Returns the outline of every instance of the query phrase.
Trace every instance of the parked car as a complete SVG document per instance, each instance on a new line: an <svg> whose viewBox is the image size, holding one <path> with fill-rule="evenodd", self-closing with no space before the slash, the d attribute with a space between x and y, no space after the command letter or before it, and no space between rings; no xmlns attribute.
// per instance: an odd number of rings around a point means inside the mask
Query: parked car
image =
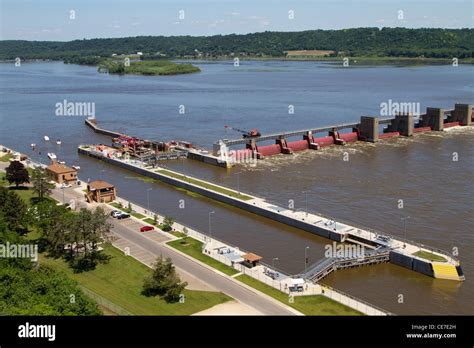
<svg viewBox="0 0 474 348"><path fill-rule="evenodd" d="M110 215L114 218L115 218L119 217L117 216L123 213L122 212L118 210L113 210Z"/></svg>
<svg viewBox="0 0 474 348"><path fill-rule="evenodd" d="M68 183L62 183L61 186L62 189L71 187L72 185Z"/></svg>
<svg viewBox="0 0 474 348"><path fill-rule="evenodd" d="M142 232L154 230L154 227L152 226L144 226L140 228L140 232Z"/></svg>
<svg viewBox="0 0 474 348"><path fill-rule="evenodd" d="M117 215L117 219L122 219L129 218L130 216L130 214L125 213L121 213Z"/></svg>

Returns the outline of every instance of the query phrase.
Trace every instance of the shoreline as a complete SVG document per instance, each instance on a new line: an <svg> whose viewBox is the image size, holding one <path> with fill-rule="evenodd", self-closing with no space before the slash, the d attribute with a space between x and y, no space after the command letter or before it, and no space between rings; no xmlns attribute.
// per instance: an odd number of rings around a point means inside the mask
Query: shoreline
<svg viewBox="0 0 474 348"><path fill-rule="evenodd" d="M206 58L194 57L169 57L169 61L181 61L210 62L233 61L234 58L238 58L241 61L260 61L264 62L268 61L295 62L318 62L341 63L344 58L349 58L349 64L364 65L442 65L453 64L452 59L448 58L421 58L399 57L366 57L362 56L336 57L312 57L290 58L284 56L276 57L258 57L238 56L234 57L227 56L223 57L210 57ZM98 65L88 64L66 63L64 59L32 59L23 59L21 63L42 62L62 62L65 64L70 64L93 67L98 67ZM458 65L474 65L474 58L467 59L459 59ZM0 63L14 63L16 59L0 59ZM130 75L147 76L142 74L128 74Z"/></svg>

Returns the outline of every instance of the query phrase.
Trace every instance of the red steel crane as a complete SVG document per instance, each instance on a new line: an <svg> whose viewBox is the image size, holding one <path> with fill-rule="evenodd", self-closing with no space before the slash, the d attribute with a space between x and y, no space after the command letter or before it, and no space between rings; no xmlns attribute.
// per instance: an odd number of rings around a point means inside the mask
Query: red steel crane
<svg viewBox="0 0 474 348"><path fill-rule="evenodd" d="M243 138L248 138L257 137L261 136L261 133L257 130L259 129L254 128L248 131L243 130L233 127L226 125L225 124L224 128L229 129L242 133Z"/></svg>

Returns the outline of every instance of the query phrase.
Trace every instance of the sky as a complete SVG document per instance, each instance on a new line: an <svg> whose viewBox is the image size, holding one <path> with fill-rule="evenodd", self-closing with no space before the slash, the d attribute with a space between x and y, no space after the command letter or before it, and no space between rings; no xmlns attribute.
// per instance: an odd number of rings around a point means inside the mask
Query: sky
<svg viewBox="0 0 474 348"><path fill-rule="evenodd" d="M296 31L316 29L336 29L362 27L457 28L471 28L474 20L474 0L469 0L0 0L0 40L16 39L25 40L65 41L80 39L150 35L156 36L197 35L240 34L267 31Z"/></svg>

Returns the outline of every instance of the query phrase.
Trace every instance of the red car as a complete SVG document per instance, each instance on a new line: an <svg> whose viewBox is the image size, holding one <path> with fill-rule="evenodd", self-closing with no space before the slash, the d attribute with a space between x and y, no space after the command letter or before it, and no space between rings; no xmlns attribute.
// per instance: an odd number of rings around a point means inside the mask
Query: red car
<svg viewBox="0 0 474 348"><path fill-rule="evenodd" d="M154 230L154 227L152 226L144 226L140 228L140 232L142 232Z"/></svg>

